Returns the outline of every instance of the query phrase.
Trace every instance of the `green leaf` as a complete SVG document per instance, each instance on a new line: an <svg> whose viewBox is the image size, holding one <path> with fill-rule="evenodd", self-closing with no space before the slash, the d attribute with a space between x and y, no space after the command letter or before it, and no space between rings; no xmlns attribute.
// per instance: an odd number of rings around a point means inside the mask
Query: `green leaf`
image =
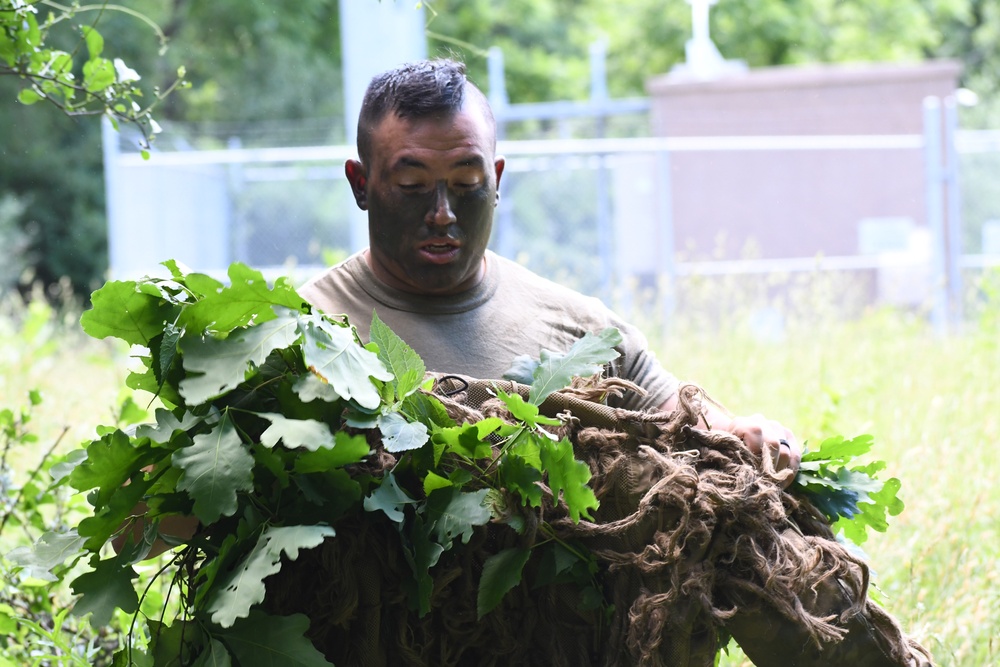
<svg viewBox="0 0 1000 667"><path fill-rule="evenodd" d="M286 448L301 448L313 451L323 448L332 448L335 443L334 436L330 429L324 422L308 419L291 419L277 413L256 413L261 417L272 423L260 436L260 442L268 447L275 447L280 440Z"/></svg>
<svg viewBox="0 0 1000 667"><path fill-rule="evenodd" d="M192 445L178 450L172 455L173 465L185 471L178 483L177 489L187 491L194 502L194 513L204 525L211 524L221 516L232 516L237 510L237 493L250 492L253 488L252 472L254 459L240 438L227 409L211 432L194 436Z"/></svg>
<svg viewBox="0 0 1000 667"><path fill-rule="evenodd" d="M400 413L394 412L379 416L378 427L382 435L382 442L385 450L391 453L397 453L416 449L424 445L429 439L427 427L419 422L408 422Z"/></svg>
<svg viewBox="0 0 1000 667"><path fill-rule="evenodd" d="M260 272L240 263L233 263L228 270L230 286L214 288L210 282L200 287L205 290L202 298L183 312L178 324L190 331L198 333L208 330L226 332L253 324L261 324L274 318L276 311L288 309L297 313L301 311L305 302L295 291L285 279L279 279L272 289Z"/></svg>
<svg viewBox="0 0 1000 667"><path fill-rule="evenodd" d="M384 476L380 485L375 491L364 500L364 509L369 512L383 511L392 522L402 523L405 517L403 511L406 505L414 505L417 501L411 498L399 487L394 474L390 472Z"/></svg>
<svg viewBox="0 0 1000 667"><path fill-rule="evenodd" d="M152 619L148 619L147 624L149 628L149 655L153 666L181 664L185 657L193 655L204 642L205 638L197 624L178 620L169 626Z"/></svg>
<svg viewBox="0 0 1000 667"><path fill-rule="evenodd" d="M162 382L172 367L178 352L178 346L183 330L172 323L165 323L163 337L160 343L159 358L156 368L158 381Z"/></svg>
<svg viewBox="0 0 1000 667"><path fill-rule="evenodd" d="M83 449L74 449L73 451L68 452L49 469L49 474L54 482L59 482L75 470L77 466L87 460L87 450Z"/></svg>
<svg viewBox="0 0 1000 667"><path fill-rule="evenodd" d="M17 100L22 104L30 106L44 99L42 95L31 88L24 88L17 94Z"/></svg>
<svg viewBox="0 0 1000 667"><path fill-rule="evenodd" d="M897 496L903 483L897 478L890 478L884 482L882 489L875 493L870 494L871 499L876 505L884 507L890 516L898 516L905 508L905 503Z"/></svg>
<svg viewBox="0 0 1000 667"><path fill-rule="evenodd" d="M31 548L25 547L19 547L8 553L6 557L15 565L24 569L24 576L34 577L46 581L56 581L57 577L51 573L54 568L61 565L71 558L79 557L86 538L79 535L75 529L64 533L59 533L52 531L44 533Z"/></svg>
<svg viewBox="0 0 1000 667"><path fill-rule="evenodd" d="M532 466L521 456L509 454L503 460L499 468L499 474L502 481L502 486L519 495L524 503L534 507L540 507L542 499L542 490L538 483L542 480L543 476L540 470Z"/></svg>
<svg viewBox="0 0 1000 667"><path fill-rule="evenodd" d="M263 601L265 596L264 579L280 571L282 554L289 560L295 560L302 549L311 549L321 544L325 538L335 536L334 528L324 525L268 527L261 534L252 551L229 573L216 584L216 592L210 599L205 611L211 614L212 621L224 627L232 627L237 618L247 618L252 606Z"/></svg>
<svg viewBox="0 0 1000 667"><path fill-rule="evenodd" d="M93 551L99 551L112 535L119 531L123 522L131 516L137 503L143 498L151 483L140 472L131 477L131 483L125 486L117 487L114 491L106 505L98 507L93 515L86 517L80 521L77 530L80 535L88 538L83 547Z"/></svg>
<svg viewBox="0 0 1000 667"><path fill-rule="evenodd" d="M531 403L539 405L552 393L570 385L573 378L593 375L602 371L603 365L621 355L613 348L621 344L623 340L619 331L614 328L609 328L596 335L589 332L582 338L576 341L564 355L546 350L541 350L539 367L535 370L529 397Z"/></svg>
<svg viewBox="0 0 1000 667"><path fill-rule="evenodd" d="M172 267L169 261L164 264L172 273L177 280L183 278L185 286L194 293L199 302L223 291L225 287L224 283L207 274L197 273L178 274L174 269L179 269L175 263Z"/></svg>
<svg viewBox="0 0 1000 667"><path fill-rule="evenodd" d="M423 488L425 495L430 495L430 493L438 489L445 488L453 486L452 481L433 472L428 472L425 477L423 483Z"/></svg>
<svg viewBox="0 0 1000 667"><path fill-rule="evenodd" d="M378 345L378 357L393 376L396 396L401 399L413 393L420 385L426 371L425 365L417 353L411 348L373 313L370 332L370 340Z"/></svg>
<svg viewBox="0 0 1000 667"><path fill-rule="evenodd" d="M148 346L150 340L162 332L166 323L174 320L179 309L175 306L161 299L141 293L137 288L137 283L133 281L113 281L106 284L91 295L92 309L83 313L81 317L81 325L87 334L98 339L116 337L132 345Z"/></svg>
<svg viewBox="0 0 1000 667"><path fill-rule="evenodd" d="M858 502L859 497L856 492L834 485L821 491L815 491L809 489L810 493L809 497L812 503L832 522L836 522L841 517L849 519L859 513Z"/></svg>
<svg viewBox="0 0 1000 667"><path fill-rule="evenodd" d="M491 513L486 503L487 489L483 489L473 492L463 492L456 487L436 490L428 496L424 511L425 518L432 527L432 533L438 543L448 549L455 538L460 536L463 543L468 543L474 533L474 527L484 525L490 521Z"/></svg>
<svg viewBox="0 0 1000 667"><path fill-rule="evenodd" d="M409 531L403 534L402 544L404 556L414 575L412 581L404 578L403 585L409 594L411 602L421 617L430 612L430 602L435 582L428 571L436 565L444 551L444 547L431 538L431 525L425 523L418 513L409 524Z"/></svg>
<svg viewBox="0 0 1000 667"><path fill-rule="evenodd" d="M589 510L598 509L599 503L593 491L588 485L591 475L589 467L584 463L575 459L571 442L565 438L557 442L546 440L540 441L542 467L548 475L548 484L553 494L557 499L561 491L563 500L566 504L572 520L578 523L581 517L592 519Z"/></svg>
<svg viewBox="0 0 1000 667"><path fill-rule="evenodd" d="M841 488L848 489L856 492L859 496L860 502L871 502L868 494L877 492L882 489L883 483L871 477L867 473L848 469L843 466L838 472L838 482Z"/></svg>
<svg viewBox="0 0 1000 667"><path fill-rule="evenodd" d="M156 454L148 447L142 447L135 445L123 431L116 430L91 443L87 448L87 459L76 466L69 476L69 484L77 490L86 491L95 488L99 489L94 505L99 508L107 503L111 496L133 475L141 468L155 460Z"/></svg>
<svg viewBox="0 0 1000 667"><path fill-rule="evenodd" d="M155 667L152 657L148 655L137 647L131 646L127 646L113 654L112 659L111 667Z"/></svg>
<svg viewBox="0 0 1000 667"><path fill-rule="evenodd" d="M215 557L206 559L197 572L195 578L194 608L203 609L205 599L215 591L215 582L224 570L235 564L235 559L233 555L237 550L236 543L245 544L252 529L248 528L247 522L244 518L238 525L236 531L226 534L221 544L215 547L216 551Z"/></svg>
<svg viewBox="0 0 1000 667"><path fill-rule="evenodd" d="M576 567L582 563L579 557L563 545L557 542L552 542L545 546L538 569L537 579L533 583L533 588L538 588L555 583L561 583L570 578L566 576Z"/></svg>
<svg viewBox="0 0 1000 667"><path fill-rule="evenodd" d="M338 431L335 435L335 443L333 447L299 453L296 457L294 466L295 472L305 474L315 472L322 472L339 468L351 464L360 462L370 454L371 450L366 439L363 435L350 435L343 431Z"/></svg>
<svg viewBox="0 0 1000 667"><path fill-rule="evenodd" d="M132 583L138 576L131 566L122 567L117 557L93 563L94 571L80 575L71 584L71 591L82 596L73 607L74 615L81 617L88 613L92 613L90 621L95 628L109 625L115 609L120 609L126 613L135 613L138 609L138 595Z"/></svg>
<svg viewBox="0 0 1000 667"><path fill-rule="evenodd" d="M864 434L848 440L840 436L828 438L821 443L818 450L805 452L802 457L802 462L825 461L847 463L852 459L867 453L872 447L875 439L870 435Z"/></svg>
<svg viewBox="0 0 1000 667"><path fill-rule="evenodd" d="M299 338L296 315L286 312L276 318L259 325L237 330L223 340L209 336L182 340L184 369L189 373L197 373L181 381L179 387L181 395L191 405L201 404L234 388L244 381L251 364L259 368L273 350L288 347Z"/></svg>
<svg viewBox="0 0 1000 667"><path fill-rule="evenodd" d="M293 385L293 390L303 402L307 403L316 400L321 400L330 403L334 403L341 399L332 386L314 374L310 373L296 379Z"/></svg>
<svg viewBox="0 0 1000 667"><path fill-rule="evenodd" d="M447 410L441 401L435 396L422 392L418 392L406 397L403 401L402 408L404 412L415 420L419 421L429 427L435 427L447 428L456 426L455 421L448 415Z"/></svg>
<svg viewBox="0 0 1000 667"><path fill-rule="evenodd" d="M90 26L83 26L81 29L86 42L89 54L91 59L99 57L103 51L104 45L104 38L97 30Z"/></svg>
<svg viewBox="0 0 1000 667"><path fill-rule="evenodd" d="M353 399L361 406L368 409L376 409L381 403L381 399L371 378L388 381L393 378L376 355L357 344L351 329L334 324L317 315L305 319L303 352L306 364L312 372L331 385L339 396L349 400Z"/></svg>
<svg viewBox="0 0 1000 667"><path fill-rule="evenodd" d="M229 649L240 667L332 667L305 635L309 627L309 618L300 614L289 616L270 616L255 610L248 618L237 623L231 628L218 632L217 635Z"/></svg>
<svg viewBox="0 0 1000 667"><path fill-rule="evenodd" d="M189 431L208 419L203 416L198 416L188 411L181 411L181 418L176 417L174 412L159 408L155 412L155 425L145 424L138 427L136 433L136 438L149 438L153 443L162 444L168 444L175 433Z"/></svg>
<svg viewBox="0 0 1000 667"><path fill-rule="evenodd" d="M540 414L538 405L527 402L517 393L509 394L498 388L497 395L504 403L514 418L523 422L528 428L535 428L540 425L559 425L561 421Z"/></svg>
<svg viewBox="0 0 1000 667"><path fill-rule="evenodd" d="M90 93L99 93L114 84L116 80L116 72L112 62L107 59L98 57L91 59L84 63L83 68L83 87Z"/></svg>
<svg viewBox="0 0 1000 667"><path fill-rule="evenodd" d="M192 667L232 667L231 657L229 652L224 645L218 639L210 638L208 645L201 653L192 665Z"/></svg>
<svg viewBox="0 0 1000 667"><path fill-rule="evenodd" d="M881 491L870 494L870 502L862 502L857 505L857 512L854 516L842 518L835 523L834 528L841 530L847 538L860 545L868 539L867 528L881 532L885 532L888 527L887 514L894 516L898 515L904 508L903 502L897 496L902 484L897 478L891 478L883 484Z"/></svg>
<svg viewBox="0 0 1000 667"><path fill-rule="evenodd" d="M132 396L127 396L122 402L120 406L118 420L118 425L133 425L148 419L148 414L146 410L136 403Z"/></svg>
<svg viewBox="0 0 1000 667"><path fill-rule="evenodd" d="M473 424L465 423L462 427L442 428L434 431L432 438L433 442L443 445L446 451L452 452L470 460L474 460L492 457L492 446L485 439L503 424L502 420L496 417L484 419Z"/></svg>
<svg viewBox="0 0 1000 667"><path fill-rule="evenodd" d="M525 548L508 548L493 555L485 561L477 595L477 615L480 620L498 605L506 594L521 582L523 569L530 556L530 550Z"/></svg>
<svg viewBox="0 0 1000 667"><path fill-rule="evenodd" d="M538 360L534 359L529 355L520 355L514 359L511 367L503 374L503 378L509 380L525 385L532 385L534 374L539 364Z"/></svg>

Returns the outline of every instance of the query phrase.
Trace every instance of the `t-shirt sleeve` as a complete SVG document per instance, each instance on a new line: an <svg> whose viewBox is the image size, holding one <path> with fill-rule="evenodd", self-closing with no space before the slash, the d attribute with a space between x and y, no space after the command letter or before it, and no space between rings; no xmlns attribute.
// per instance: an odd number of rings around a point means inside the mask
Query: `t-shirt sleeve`
<svg viewBox="0 0 1000 667"><path fill-rule="evenodd" d="M661 365L654 352L650 350L645 336L635 326L616 320L614 324L622 334L623 340L620 349L622 356L617 361L616 375L630 381L643 388L647 392L644 396L634 392L628 392L620 399L613 399L609 402L614 406L636 411L656 410L677 391L678 379Z"/></svg>

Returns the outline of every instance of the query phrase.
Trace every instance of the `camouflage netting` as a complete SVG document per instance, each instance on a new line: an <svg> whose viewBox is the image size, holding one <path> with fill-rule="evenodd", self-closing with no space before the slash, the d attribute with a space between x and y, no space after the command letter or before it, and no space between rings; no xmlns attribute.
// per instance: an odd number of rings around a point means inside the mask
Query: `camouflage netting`
<svg viewBox="0 0 1000 667"><path fill-rule="evenodd" d="M311 619L310 637L335 665L633 665L682 667L711 666L720 643L731 633L758 667L809 665L894 666L931 664L929 653L902 633L897 623L866 597L869 569L864 562L837 542L822 514L778 487L788 472L776 472L770 460L759 461L731 434L694 429L705 396L694 386L683 386L679 410L667 415L617 411L586 399L629 388L613 381L590 389L553 395L542 410L566 416L564 432L574 443L577 457L589 464L594 488L601 505L592 522L573 523L559 505L529 513L511 501L511 511L521 512L529 528L520 534L499 522L478 530L470 543L445 553L435 568L431 612L422 618L409 609L407 591L414 581L395 526L378 513L366 513L336 524L337 537L300 556L268 581L267 605L271 613L306 613ZM542 537L533 530L544 516L562 540L591 549L601 567L597 575L607 605L589 609L576 584L552 584L532 589L540 565L529 559L522 581L494 611L477 621L476 598L482 563L503 548L534 545ZM489 386L523 390L515 384L442 378L436 390L458 423L507 414L505 406L490 395ZM378 457L362 472L378 475L395 465L395 458L377 447Z"/></svg>

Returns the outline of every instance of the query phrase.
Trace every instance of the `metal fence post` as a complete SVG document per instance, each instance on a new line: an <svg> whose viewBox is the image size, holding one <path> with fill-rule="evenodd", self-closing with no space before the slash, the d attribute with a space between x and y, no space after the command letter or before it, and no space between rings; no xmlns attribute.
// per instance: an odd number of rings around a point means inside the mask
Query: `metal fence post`
<svg viewBox="0 0 1000 667"><path fill-rule="evenodd" d="M945 333L947 329L948 303L944 219L942 145L942 122L941 101L936 97L931 96L924 99L924 140L927 222L931 235L932 252L931 273L931 323L936 333Z"/></svg>
<svg viewBox="0 0 1000 667"><path fill-rule="evenodd" d="M496 135L498 140L506 139L506 122L509 100L505 84L505 68L503 52L498 46L489 47L487 59L488 71L488 99L496 120ZM514 188L516 177L515 171L511 169L507 173L496 214L496 224L494 234L498 254L505 257L514 257L514 238L515 234L511 193Z"/></svg>
<svg viewBox="0 0 1000 667"><path fill-rule="evenodd" d="M614 278L618 273L615 263L614 245L615 241L612 225L611 201L608 184L607 159L604 154L597 155L598 166L596 176L597 235L601 274L600 285L601 295L606 302L612 302ZM590 92L591 102L595 105L604 106L608 99L608 92L606 76L606 44L602 39L590 45L591 88ZM596 136L603 139L606 129L606 117L601 113L596 116Z"/></svg>
<svg viewBox="0 0 1000 667"><path fill-rule="evenodd" d="M948 289L950 306L949 319L954 326L960 326L963 318L963 281L960 262L963 249L963 223L959 157L956 146L956 137L958 129L958 105L954 96L948 96L944 102L945 179L947 216L946 221L947 229Z"/></svg>
<svg viewBox="0 0 1000 667"><path fill-rule="evenodd" d="M666 333L672 324L672 319L676 306L676 289L675 236L673 212L671 166L669 152L664 148L656 153L656 161L658 178L657 189L657 206L659 214L659 247L660 269L658 277L658 286L661 302L661 315L663 319L662 333Z"/></svg>
<svg viewBox="0 0 1000 667"><path fill-rule="evenodd" d="M509 102L505 84L505 68L503 52L498 46L489 47L487 58L488 74L488 99L496 120L497 130L497 138L503 140L506 136L506 113Z"/></svg>
<svg viewBox="0 0 1000 667"><path fill-rule="evenodd" d="M109 275L110 279L118 278L122 264L121 260L124 254L128 252L128 248L122 247L121 235L118 228L122 223L121 219L119 166L118 159L121 152L120 147L120 138L117 131L113 127L109 118L105 116L101 120L101 128L107 224L108 232L108 249Z"/></svg>

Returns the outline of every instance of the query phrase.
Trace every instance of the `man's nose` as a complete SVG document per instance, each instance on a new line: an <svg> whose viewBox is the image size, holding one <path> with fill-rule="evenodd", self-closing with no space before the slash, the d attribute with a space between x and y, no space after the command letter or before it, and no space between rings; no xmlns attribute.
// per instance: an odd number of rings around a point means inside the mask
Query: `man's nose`
<svg viewBox="0 0 1000 667"><path fill-rule="evenodd" d="M433 208L429 211L427 220L430 225L445 226L455 223L456 218L453 212L449 201L447 185L445 182L439 182L435 189L435 194L433 202Z"/></svg>

